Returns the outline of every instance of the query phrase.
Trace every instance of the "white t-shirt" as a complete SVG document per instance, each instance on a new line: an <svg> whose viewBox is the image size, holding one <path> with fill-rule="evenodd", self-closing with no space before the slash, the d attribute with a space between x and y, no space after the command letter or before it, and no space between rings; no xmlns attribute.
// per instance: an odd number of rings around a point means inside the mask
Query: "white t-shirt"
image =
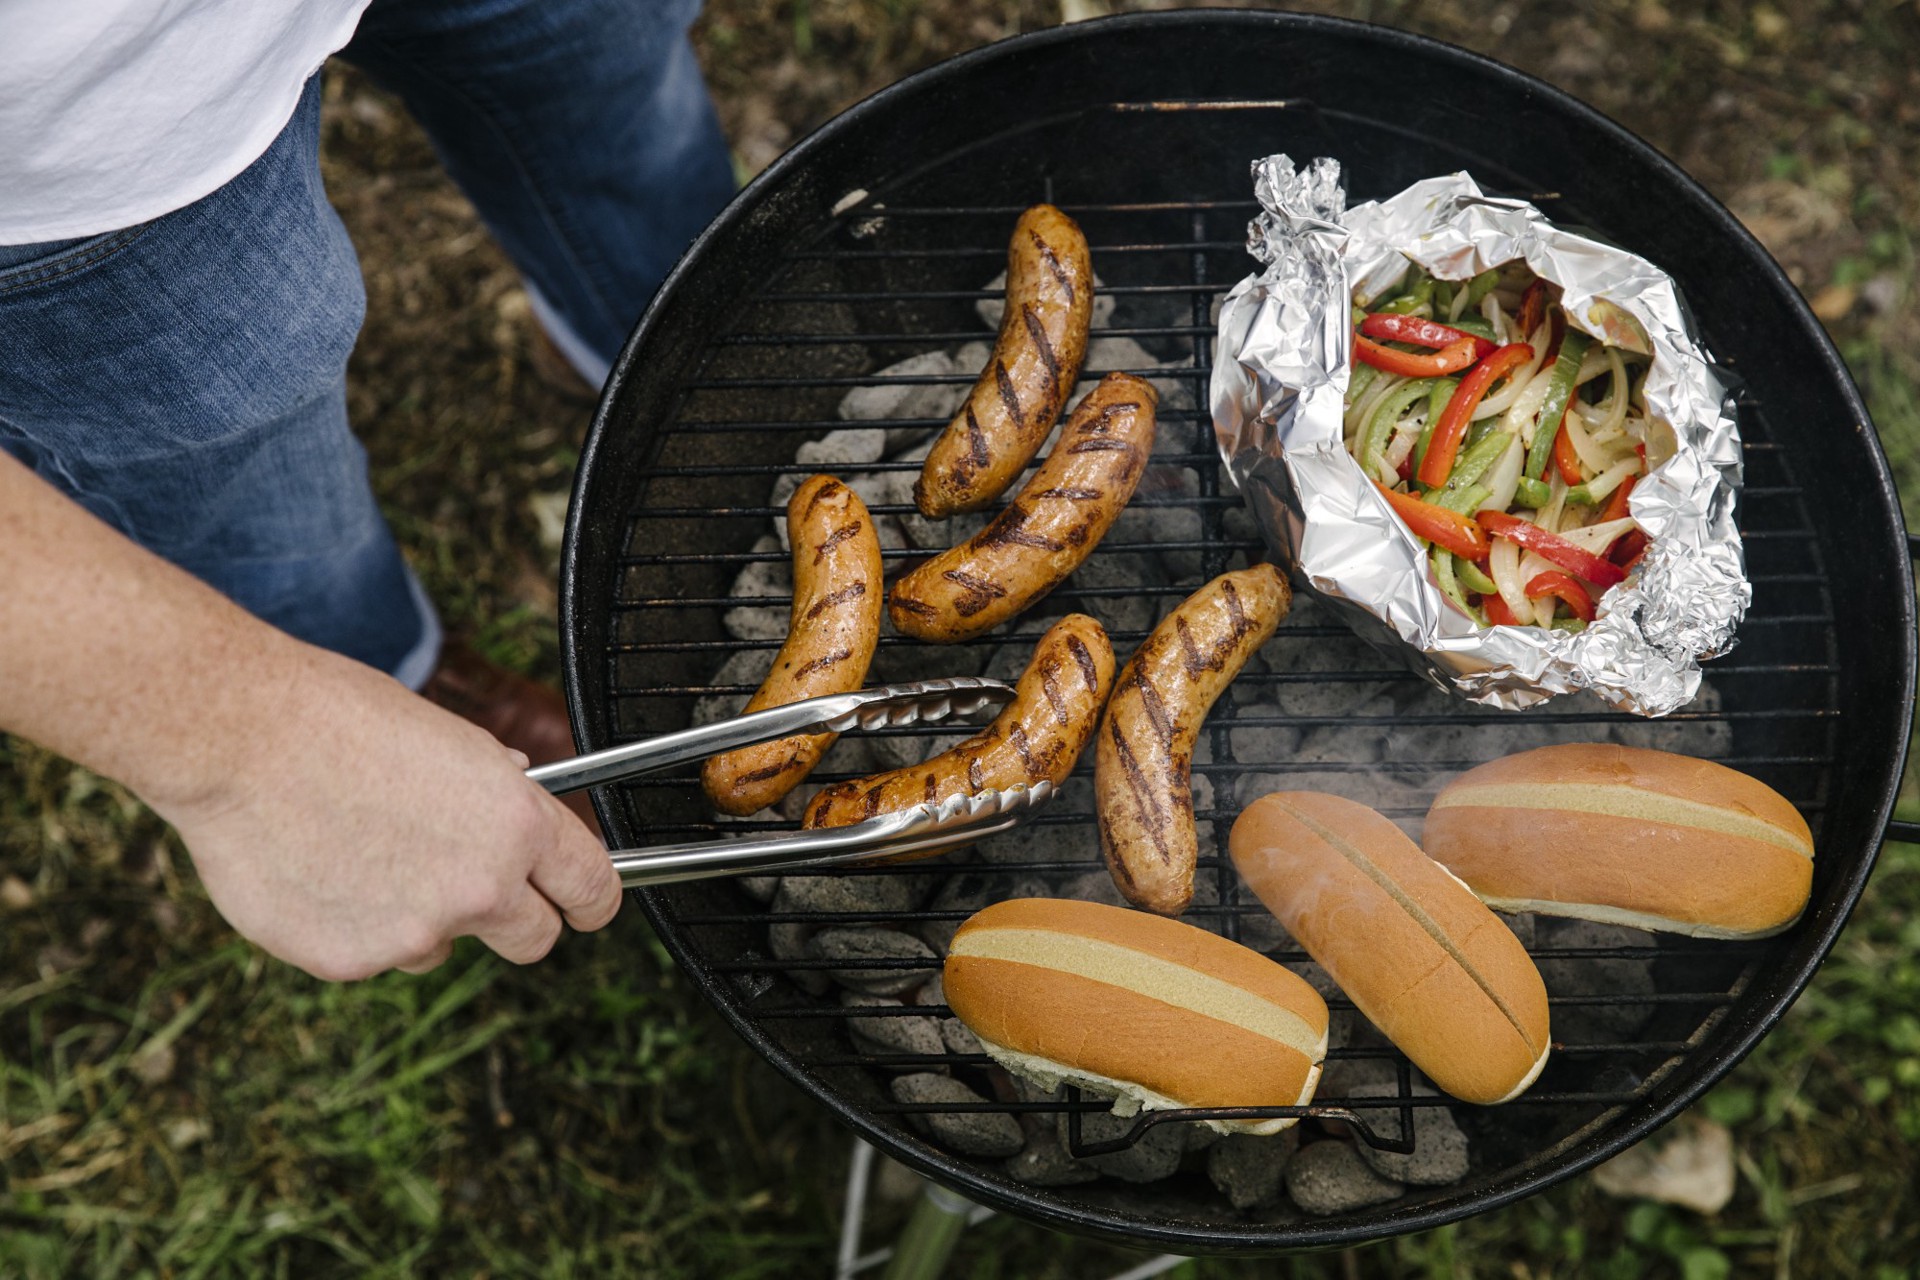
<svg viewBox="0 0 1920 1280"><path fill-rule="evenodd" d="M0 0L0 245L80 238L131 226L185 206L219 188L263 154L291 117L306 81L332 53L347 43L369 0Z"/></svg>

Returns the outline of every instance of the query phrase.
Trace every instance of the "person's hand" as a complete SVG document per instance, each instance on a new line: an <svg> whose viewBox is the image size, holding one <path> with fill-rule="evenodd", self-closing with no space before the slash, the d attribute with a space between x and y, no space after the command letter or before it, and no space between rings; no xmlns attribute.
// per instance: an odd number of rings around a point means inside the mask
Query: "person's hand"
<svg viewBox="0 0 1920 1280"><path fill-rule="evenodd" d="M392 968L421 973L445 961L457 936L474 935L511 962L530 963L548 954L566 924L595 931L613 919L622 898L618 878L602 843L562 804L524 776L525 757L379 673L323 651L300 646L293 672L232 744L226 779L191 800L157 806L181 834L215 905L234 928L272 954L324 980L354 980Z"/></svg>

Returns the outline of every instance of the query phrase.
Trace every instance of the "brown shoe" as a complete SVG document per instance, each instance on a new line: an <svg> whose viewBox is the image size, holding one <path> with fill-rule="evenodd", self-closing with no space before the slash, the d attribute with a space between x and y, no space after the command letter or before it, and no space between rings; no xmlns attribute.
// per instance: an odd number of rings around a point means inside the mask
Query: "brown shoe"
<svg viewBox="0 0 1920 1280"><path fill-rule="evenodd" d="M576 404L589 405L597 403L600 389L592 385L575 368L549 336L535 323L528 354L530 367L537 380L566 399Z"/></svg>
<svg viewBox="0 0 1920 1280"><path fill-rule="evenodd" d="M438 665L420 692L431 701L487 731L505 745L524 753L535 766L577 754L564 701L559 691L493 663L462 642L449 640L443 646ZM601 835L588 793L578 792L561 798L597 835Z"/></svg>

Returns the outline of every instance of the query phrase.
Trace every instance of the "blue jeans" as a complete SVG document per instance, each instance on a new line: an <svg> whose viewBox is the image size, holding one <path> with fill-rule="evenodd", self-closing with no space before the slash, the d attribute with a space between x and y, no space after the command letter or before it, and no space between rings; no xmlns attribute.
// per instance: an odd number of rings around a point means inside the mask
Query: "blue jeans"
<svg viewBox="0 0 1920 1280"><path fill-rule="evenodd" d="M365 311L354 248L325 197L318 166L320 78L314 77L286 129L257 161L216 193L149 223L78 241L0 248L0 445L105 521L293 635L359 659L418 687L437 656L439 628L369 490L366 457L346 422L345 367ZM576 366L601 377L677 255L733 192L729 155L685 35L699 0L374 0L345 56L403 99L525 278L539 318Z"/></svg>

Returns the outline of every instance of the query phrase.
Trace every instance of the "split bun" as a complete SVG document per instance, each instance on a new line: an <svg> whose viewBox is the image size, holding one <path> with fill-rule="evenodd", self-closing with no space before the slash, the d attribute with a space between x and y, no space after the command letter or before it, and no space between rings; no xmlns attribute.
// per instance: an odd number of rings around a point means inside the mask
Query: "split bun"
<svg viewBox="0 0 1920 1280"><path fill-rule="evenodd" d="M1668 753L1609 744L1577 744L1534 749L1468 770L1439 793L1426 819L1422 847L1496 910L1569 916L1707 938L1758 938L1781 932L1801 916L1812 892L1813 842L1808 824L1788 800L1757 780L1717 763Z"/></svg>
<svg viewBox="0 0 1920 1280"><path fill-rule="evenodd" d="M1050 899L1016 899L989 906L963 923L952 939L943 974L945 994L955 1013L1000 1065L1048 1090L1066 1082L1120 1101L1114 1110L1305 1105L1316 1089L1327 1045L1328 1011L1322 998L1299 976L1248 948L1178 921L1099 903ZM1221 1131L1274 1133L1294 1123L1290 1118L1208 1122Z"/></svg>
<svg viewBox="0 0 1920 1280"><path fill-rule="evenodd" d="M1245 882L1370 1020L1440 1088L1470 1103L1508 1102L1534 1083L1550 1048L1548 999L1538 968L1514 934L1460 882L1422 852L1394 823L1365 805L1323 792L1279 792L1262 797L1243 812L1228 837L1232 860Z"/></svg>

